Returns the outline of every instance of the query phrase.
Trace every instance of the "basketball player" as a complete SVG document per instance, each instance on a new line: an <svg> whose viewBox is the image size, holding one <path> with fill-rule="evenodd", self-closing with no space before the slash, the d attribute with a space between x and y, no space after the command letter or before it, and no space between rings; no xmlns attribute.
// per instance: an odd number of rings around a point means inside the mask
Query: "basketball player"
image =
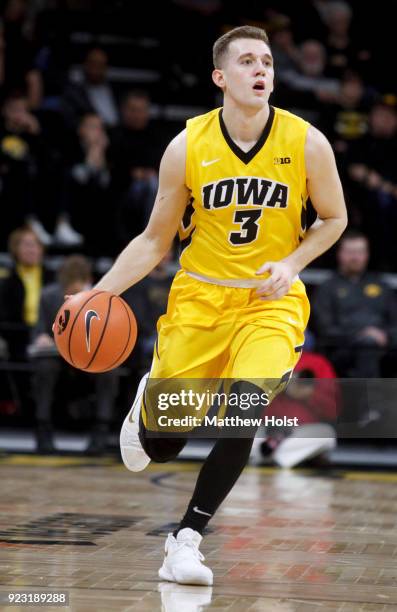
<svg viewBox="0 0 397 612"><path fill-rule="evenodd" d="M303 268L335 243L347 225L345 204L332 150L327 140L319 131L297 116L269 105L274 76L273 60L266 33L262 29L245 26L230 31L215 41L213 81L224 93L223 107L187 121L187 127L168 146L161 162L158 193L148 227L127 246L95 288L119 294L148 274L168 251L179 226L182 240L181 266L170 290L167 312L158 322L158 336L149 378L227 378L240 381L254 379L287 381L299 357L309 313L309 305L304 286L297 275ZM199 546L204 528L235 483L248 460L252 444L252 437L218 439L200 471L193 496L177 529L168 536L165 546L165 560L158 574L162 579L183 583L210 585L213 579L212 571L203 564ZM186 440L147 437L145 391L147 375L140 383L137 396L122 428L120 439L122 457L127 469L142 471L151 460L162 462L176 458ZM309 196L318 215L317 221L305 232L306 201Z"/></svg>

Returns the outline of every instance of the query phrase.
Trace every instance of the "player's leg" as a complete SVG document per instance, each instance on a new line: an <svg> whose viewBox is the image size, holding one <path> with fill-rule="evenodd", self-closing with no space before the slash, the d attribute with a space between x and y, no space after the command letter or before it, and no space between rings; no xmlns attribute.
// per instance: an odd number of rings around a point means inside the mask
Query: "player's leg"
<svg viewBox="0 0 397 612"><path fill-rule="evenodd" d="M178 551L184 551L185 540L192 550L195 542L197 552L203 529L231 490L247 463L251 449L255 433L252 429L242 437L218 439L214 447L201 468L193 495L186 512L175 532L169 535L166 544L166 554L163 565L159 573L160 577L182 583L212 584L212 573L200 563L201 559L192 558L188 564L184 555L179 556ZM299 328L295 329L291 324L272 324L277 316L277 312L272 315L264 311L264 305L255 298L247 301L247 294L243 291L239 292L242 307L239 313L237 332L235 323L230 334L225 327L223 341L227 341L228 370L223 372L223 376L236 380L235 393L246 392L248 387L253 393L258 391L252 379L261 381L272 380L280 389L281 379L286 379L293 368L298 356L293 348L303 340L303 335ZM239 298L233 289L225 288L225 298L237 308ZM295 300L291 310L298 319L303 300ZM290 299L285 298L283 305L289 315ZM281 319L286 318L286 314L282 308ZM233 320L230 310L226 314ZM262 323L258 318L258 314L262 316ZM308 316L301 313L303 319Z"/></svg>
<svg viewBox="0 0 397 612"><path fill-rule="evenodd" d="M142 471L147 466L151 459L157 462L166 462L176 457L182 449L186 442L186 438L151 437L144 424L141 412L143 396L149 373L141 380L134 403L124 422L120 436L120 447L124 464L130 471ZM168 535L165 545L165 558L159 573L161 579L190 584L211 585L213 581L212 571L201 563L204 559L199 550L201 535L193 529L182 529L176 539L172 533Z"/></svg>
<svg viewBox="0 0 397 612"><path fill-rule="evenodd" d="M288 379L299 357L295 349L298 344L297 338L302 339L302 333L298 334L288 328L277 327L272 329L247 324L236 336L233 342L229 376L236 381L230 388L230 392L239 394L262 393L265 388L274 395L280 390ZM247 463L256 431L251 429L241 432L241 437L219 438L202 466L193 495L186 512L174 534L177 538L181 530L192 529L201 534L209 521L233 487Z"/></svg>
<svg viewBox="0 0 397 612"><path fill-rule="evenodd" d="M235 484L248 460L253 442L254 431L250 437L236 438L219 438L204 463L199 473L194 492L185 514L178 527L173 534L169 534L165 546L165 556L163 564L159 571L160 578L181 583L203 585L213 585L213 575L211 570L203 564L204 558L198 550L202 537L202 533L208 522ZM236 385L234 389L238 394L240 385ZM249 385L250 391L256 390L253 386ZM244 392L248 391L245 385Z"/></svg>
<svg viewBox="0 0 397 612"><path fill-rule="evenodd" d="M218 439L200 470L193 495L190 501L186 512L174 534L175 537L180 530L188 527L202 534L204 529L211 518L233 487L248 461L255 435L251 436L239 438L235 437Z"/></svg>

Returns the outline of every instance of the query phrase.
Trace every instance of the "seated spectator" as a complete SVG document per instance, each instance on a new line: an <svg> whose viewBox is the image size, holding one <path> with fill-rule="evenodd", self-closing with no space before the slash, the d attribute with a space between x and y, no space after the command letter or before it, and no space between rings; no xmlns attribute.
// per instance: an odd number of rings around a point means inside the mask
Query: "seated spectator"
<svg viewBox="0 0 397 612"><path fill-rule="evenodd" d="M119 117L118 109L114 93L107 80L108 60L107 54L101 48L93 48L87 53L83 63L83 70L81 82L70 82L63 94L61 102L61 111L67 121L72 127L76 127L78 122L78 118L87 113L95 113L99 115L107 126L113 126L117 124Z"/></svg>
<svg viewBox="0 0 397 612"><path fill-rule="evenodd" d="M326 69L328 75L338 79L342 77L347 68L356 69L360 75L365 76L370 65L371 53L368 44L362 44L357 35L353 38L351 32L351 26L353 14L352 8L347 2L341 1L326 2L322 11L324 22L328 29L325 42L328 60Z"/></svg>
<svg viewBox="0 0 397 612"><path fill-rule="evenodd" d="M378 274L368 272L369 246L367 238L363 234L351 230L341 238L337 253L338 269L331 279L320 285L315 293L312 305L314 328L320 343L335 365L339 375L360 378L376 378L381 376L381 359L391 349L397 346L397 303L394 294L380 279Z"/></svg>
<svg viewBox="0 0 397 612"><path fill-rule="evenodd" d="M112 200L110 194L110 173L106 156L108 145L108 139L101 117L94 113L87 113L80 119L75 146L70 150L63 195L63 203L62 208L65 212L66 218L73 218L73 225L78 228L80 233L70 231L70 227L63 233L59 230L59 240L82 241L84 236L86 252L92 255L112 255L111 246L115 241L111 237L113 226L112 218L113 212Z"/></svg>
<svg viewBox="0 0 397 612"><path fill-rule="evenodd" d="M3 215L3 226L1 232L4 240L11 230L28 221L33 225L43 243L49 243L49 235L37 218L35 196L37 169L41 143L40 139L41 127L36 117L29 111L27 98L23 95L17 93L7 97L2 108L2 116L0 124L0 192L3 206L7 211L7 215Z"/></svg>
<svg viewBox="0 0 397 612"><path fill-rule="evenodd" d="M369 118L369 96L366 91L363 81L359 75L351 72L346 72L342 80L339 94L334 104L326 105L321 114L321 126L333 145L334 151L338 155L340 160L344 160L343 156L347 151L351 142L363 137L367 134Z"/></svg>
<svg viewBox="0 0 397 612"><path fill-rule="evenodd" d="M26 95L29 110L39 109L42 100L43 88L41 73L37 69L34 62L35 56L33 44L26 35L28 20L28 11L29 3L25 0L8 0L5 4L3 15L3 22L0 21L0 91L2 99L17 91Z"/></svg>
<svg viewBox="0 0 397 612"><path fill-rule="evenodd" d="M347 158L347 165L348 175L351 181L349 188L353 202L359 202L362 216L361 227L369 237L373 253L373 258L378 268L392 271L396 269L397 249L396 235L397 227L397 106L395 96L388 96L376 103L371 110L369 118L369 130L367 134L350 145Z"/></svg>
<svg viewBox="0 0 397 612"><path fill-rule="evenodd" d="M98 454L105 450L117 388L117 374L113 371L97 375L80 372L72 368L59 356L53 339L52 328L57 312L65 300L64 295L71 295L90 288L92 284L91 264L82 256L73 255L65 259L58 273L58 281L44 288L41 295L39 319L34 329L34 339L29 351L34 360L34 394L36 406L37 435L37 445L39 452L48 453L55 451L53 439L52 417L51 413L55 397L55 387L62 373L70 372L83 378L89 383L87 387L95 386L96 408L96 417L89 445L86 452L90 454Z"/></svg>
<svg viewBox="0 0 397 612"><path fill-rule="evenodd" d="M37 235L41 243L47 246L51 245L54 239L44 226L39 214L40 202L40 192L46 188L46 177L44 171L45 159L48 155L48 147L42 131L42 127L37 117L29 111L27 99L23 94L13 94L6 99L2 108L2 119L0 123L0 194L3 206L7 213L4 217L0 234L0 241L5 242L9 232L22 224L29 226ZM65 214L60 211L58 203L54 201L55 213L55 237L58 242L70 244L71 238L74 238L73 244L79 243L78 236L71 226Z"/></svg>
<svg viewBox="0 0 397 612"><path fill-rule="evenodd" d="M121 198L121 202L119 214L119 224L120 238L123 246L144 229L150 216L158 185L158 170L164 144L160 127L150 120L150 101L148 95L142 91L133 91L126 95L121 107L122 124L111 131L111 150L110 155L114 180L114 188Z"/></svg>
<svg viewBox="0 0 397 612"><path fill-rule="evenodd" d="M299 70L294 69L286 70L282 73L280 80L290 89L290 102L289 107L294 106L305 110L301 111L307 115L307 111L311 111L311 119L315 124L318 120L319 114L319 102L332 102L337 99L339 91L340 84L338 80L327 76L325 72L326 63L327 59L325 47L317 40L306 40L301 44L298 58L299 62Z"/></svg>
<svg viewBox="0 0 397 612"><path fill-rule="evenodd" d="M43 287L52 280L52 275L43 264L43 246L35 233L29 228L19 228L11 233L9 240L9 251L13 259L13 267L0 282L0 322L1 334L8 344L9 359L13 361L25 361L27 357L26 349L30 341L32 331L38 319L40 295Z"/></svg>
<svg viewBox="0 0 397 612"><path fill-rule="evenodd" d="M267 436L260 446L263 457L270 457L278 466L290 468L310 460L317 461L336 446L336 432L334 428L340 409L340 389L336 378L336 374L330 362L323 356L315 352L305 350L296 366L292 379L284 392L277 396L265 412L266 417L284 418L298 418L298 427L281 430L271 427L267 428Z"/></svg>
<svg viewBox="0 0 397 612"><path fill-rule="evenodd" d="M294 71L298 70L299 66L299 49L295 43L292 30L292 26L290 18L284 15L279 14L274 16L270 23L271 28L270 33L271 48L278 79L286 72L293 70Z"/></svg>

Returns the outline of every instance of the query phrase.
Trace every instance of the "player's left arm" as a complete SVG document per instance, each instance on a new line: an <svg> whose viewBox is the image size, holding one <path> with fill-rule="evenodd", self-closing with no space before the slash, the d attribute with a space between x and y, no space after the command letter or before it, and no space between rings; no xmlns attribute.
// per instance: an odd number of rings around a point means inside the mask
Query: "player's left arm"
<svg viewBox="0 0 397 612"><path fill-rule="evenodd" d="M267 262L258 270L256 274L270 273L269 277L258 288L257 293L261 295L261 299L272 300L281 298L288 292L295 276L311 262L331 247L339 239L347 224L347 213L341 184L332 148L326 137L314 127L310 126L307 133L305 148L305 157L308 193L312 203L317 213L317 219L307 232L304 239L296 250L279 262Z"/></svg>

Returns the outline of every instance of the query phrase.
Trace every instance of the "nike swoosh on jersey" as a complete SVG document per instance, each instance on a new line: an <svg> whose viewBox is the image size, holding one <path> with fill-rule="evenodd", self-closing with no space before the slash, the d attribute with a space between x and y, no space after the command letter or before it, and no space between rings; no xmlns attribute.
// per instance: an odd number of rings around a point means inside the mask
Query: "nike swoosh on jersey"
<svg viewBox="0 0 397 612"><path fill-rule="evenodd" d="M202 160L201 165L204 167L206 167L215 163L219 161L220 161L221 158L216 158L218 159L210 160Z"/></svg>
<svg viewBox="0 0 397 612"><path fill-rule="evenodd" d="M100 320L100 318L97 312L93 310L88 310L85 315L85 324L86 338L86 342L87 352L90 352L90 336L92 320L94 318Z"/></svg>

